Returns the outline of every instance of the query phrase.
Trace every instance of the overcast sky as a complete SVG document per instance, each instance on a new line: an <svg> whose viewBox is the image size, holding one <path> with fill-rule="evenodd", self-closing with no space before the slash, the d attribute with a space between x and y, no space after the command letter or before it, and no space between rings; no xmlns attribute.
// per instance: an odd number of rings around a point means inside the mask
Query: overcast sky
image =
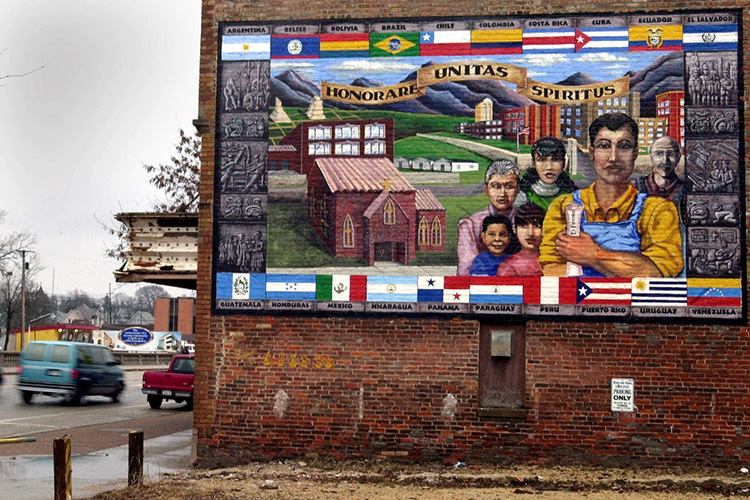
<svg viewBox="0 0 750 500"><path fill-rule="evenodd" d="M112 214L123 211L149 211L149 202L159 195L149 184L142 163L168 162L178 138L178 126L193 134L192 119L197 118L200 39L200 0L3 0L0 21L0 76L33 72L23 77L0 79L0 208L8 213L0 228L0 234L25 230L37 235L37 251L45 268L37 278L47 292L62 293L80 289L100 298L110 290L132 294L138 286L115 284L113 274L119 262L105 256L105 247L116 244L97 220L113 223ZM189 292L170 288L173 296Z"/></svg>

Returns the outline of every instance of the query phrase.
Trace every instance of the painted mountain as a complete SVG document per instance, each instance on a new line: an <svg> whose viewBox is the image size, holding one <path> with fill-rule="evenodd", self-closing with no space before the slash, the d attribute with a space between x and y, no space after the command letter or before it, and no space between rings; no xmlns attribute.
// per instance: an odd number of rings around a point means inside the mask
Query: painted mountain
<svg viewBox="0 0 750 500"><path fill-rule="evenodd" d="M669 91L684 91L684 65L683 52L669 52L659 58L646 68L635 72L629 72L631 91L641 92L641 116L655 116L657 95Z"/></svg>

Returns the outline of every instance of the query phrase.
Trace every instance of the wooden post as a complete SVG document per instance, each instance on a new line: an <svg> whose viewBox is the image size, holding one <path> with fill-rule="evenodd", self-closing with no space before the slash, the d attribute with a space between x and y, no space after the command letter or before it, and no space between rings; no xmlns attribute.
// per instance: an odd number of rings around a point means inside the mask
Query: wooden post
<svg viewBox="0 0 750 500"><path fill-rule="evenodd" d="M72 498L71 457L71 443L70 438L65 437L54 439L53 444L54 489L54 500L68 500Z"/></svg>
<svg viewBox="0 0 750 500"><path fill-rule="evenodd" d="M128 471L128 486L139 486L142 484L143 468L143 431L129 431L129 448Z"/></svg>

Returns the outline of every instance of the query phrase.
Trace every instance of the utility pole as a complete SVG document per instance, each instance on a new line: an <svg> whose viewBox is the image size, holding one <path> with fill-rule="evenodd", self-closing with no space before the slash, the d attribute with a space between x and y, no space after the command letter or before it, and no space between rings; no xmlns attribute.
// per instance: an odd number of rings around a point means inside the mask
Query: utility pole
<svg viewBox="0 0 750 500"><path fill-rule="evenodd" d="M23 350L24 346L24 336L26 328L26 306L25 301L26 297L25 290L26 262L25 258L27 250L20 250L22 258L21 291L21 331L20 350Z"/></svg>

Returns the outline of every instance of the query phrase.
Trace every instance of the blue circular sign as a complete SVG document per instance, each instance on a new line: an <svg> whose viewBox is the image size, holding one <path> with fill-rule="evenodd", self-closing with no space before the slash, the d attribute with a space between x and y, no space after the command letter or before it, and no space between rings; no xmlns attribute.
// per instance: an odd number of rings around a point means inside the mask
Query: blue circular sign
<svg viewBox="0 0 750 500"><path fill-rule="evenodd" d="M145 328L135 327L131 327L123 330L117 335L120 341L128 345L134 346L138 346L146 344L150 342L154 339L154 334Z"/></svg>

